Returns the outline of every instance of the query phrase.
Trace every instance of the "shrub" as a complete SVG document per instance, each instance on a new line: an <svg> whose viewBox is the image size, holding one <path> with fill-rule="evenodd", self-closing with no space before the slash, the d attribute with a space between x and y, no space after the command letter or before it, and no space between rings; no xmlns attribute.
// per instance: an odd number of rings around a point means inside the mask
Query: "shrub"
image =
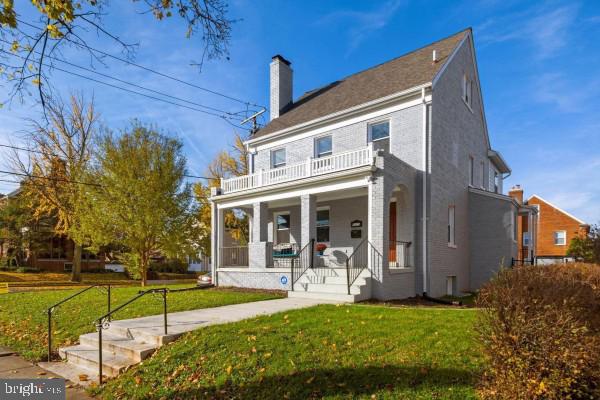
<svg viewBox="0 0 600 400"><path fill-rule="evenodd" d="M165 273L186 273L188 268L188 264L183 261L175 259L165 261L161 262L153 263L150 266L149 271L156 272L156 273L160 272Z"/></svg>
<svg viewBox="0 0 600 400"><path fill-rule="evenodd" d="M21 273L39 273L40 271L40 269L31 267L18 267L17 269L16 267L16 272Z"/></svg>
<svg viewBox="0 0 600 400"><path fill-rule="evenodd" d="M481 396L485 399L600 399L600 266L589 264L567 264L550 266L520 267L510 270L503 270L479 292L477 303L482 309L477 330L487 364L481 382Z"/></svg>

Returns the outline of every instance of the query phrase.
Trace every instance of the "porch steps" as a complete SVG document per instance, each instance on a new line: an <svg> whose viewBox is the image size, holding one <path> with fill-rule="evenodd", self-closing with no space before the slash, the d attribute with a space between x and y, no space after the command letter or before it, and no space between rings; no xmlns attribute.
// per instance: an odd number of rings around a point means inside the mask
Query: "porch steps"
<svg viewBox="0 0 600 400"><path fill-rule="evenodd" d="M365 300L371 297L371 279L369 270L364 270L354 282L350 289L350 294L348 294L347 277L345 268L314 268L306 271L298 280L295 284L294 291L288 291L288 297L322 299L346 302L356 302Z"/></svg>

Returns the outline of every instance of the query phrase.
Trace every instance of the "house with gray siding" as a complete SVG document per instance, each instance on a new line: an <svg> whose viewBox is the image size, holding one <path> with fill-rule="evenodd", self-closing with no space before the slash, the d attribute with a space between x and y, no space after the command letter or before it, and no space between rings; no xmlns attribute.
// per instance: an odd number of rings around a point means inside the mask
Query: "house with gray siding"
<svg viewBox="0 0 600 400"><path fill-rule="evenodd" d="M293 70L290 62L280 55L273 56L270 66L270 122L250 136L245 143L249 154L249 175L224 179L212 193L212 277L216 285L288 290L292 297L316 297L345 301L402 299L422 294L431 296L456 295L476 290L501 267L509 265L517 250L515 229L519 205L503 193L503 180L511 171L501 154L492 148L487 128L471 28L309 92L293 99ZM250 216L250 242L243 246L228 246L224 237L224 212L232 209L241 210Z"/></svg>

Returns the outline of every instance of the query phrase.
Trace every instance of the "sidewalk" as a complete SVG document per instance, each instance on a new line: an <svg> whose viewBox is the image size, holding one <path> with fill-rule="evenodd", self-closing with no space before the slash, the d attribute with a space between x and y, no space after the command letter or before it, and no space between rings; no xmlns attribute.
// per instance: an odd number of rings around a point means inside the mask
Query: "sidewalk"
<svg viewBox="0 0 600 400"><path fill-rule="evenodd" d="M10 349L0 346L0 378L7 379L28 378L39 379L61 378L57 375L49 372L25 360L21 357L13 353ZM69 400L89 400L93 397L88 396L84 390L67 381L66 383L67 391L66 398Z"/></svg>

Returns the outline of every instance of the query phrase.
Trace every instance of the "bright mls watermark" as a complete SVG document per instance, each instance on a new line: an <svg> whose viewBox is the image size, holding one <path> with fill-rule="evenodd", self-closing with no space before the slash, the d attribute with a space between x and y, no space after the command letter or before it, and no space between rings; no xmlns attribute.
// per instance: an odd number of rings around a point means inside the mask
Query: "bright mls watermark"
<svg viewBox="0 0 600 400"><path fill-rule="evenodd" d="M0 399L5 400L23 399L38 400L66 400L65 379L0 379Z"/></svg>

